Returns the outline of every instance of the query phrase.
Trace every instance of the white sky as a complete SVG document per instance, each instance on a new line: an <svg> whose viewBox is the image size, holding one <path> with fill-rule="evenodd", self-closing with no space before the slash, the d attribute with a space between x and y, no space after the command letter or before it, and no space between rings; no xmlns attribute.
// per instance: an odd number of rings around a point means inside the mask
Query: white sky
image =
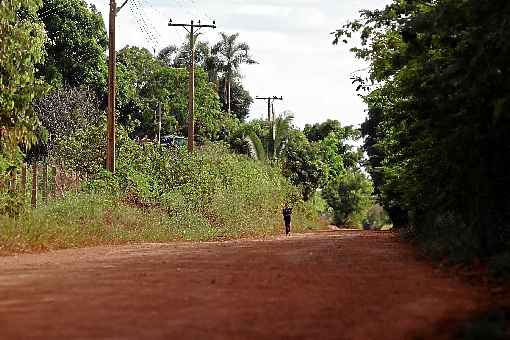
<svg viewBox="0 0 510 340"><path fill-rule="evenodd" d="M275 112L290 110L295 114L295 124L301 128L307 123L321 122L329 118L340 120L343 125L357 125L363 122L366 115L364 106L349 78L351 72L366 67L362 61L356 60L346 45L333 46L330 33L349 20L357 18L359 10L381 8L392 0L177 0L129 0L128 4L119 14L117 21L117 49L129 44L158 50L170 44L180 45L185 37L185 31L181 28L167 27L168 19L172 18L174 23L187 23L192 19L206 23L216 20L217 30L205 29L201 38L215 43L218 32L240 33L239 40L249 43L254 59L260 63L242 67L243 83L252 96L284 96L284 102L275 101ZM266 117L267 106L264 102L256 100L251 109L251 118ZM106 22L108 18L108 0L87 0L101 11ZM116 0L119 6L124 0Z"/></svg>

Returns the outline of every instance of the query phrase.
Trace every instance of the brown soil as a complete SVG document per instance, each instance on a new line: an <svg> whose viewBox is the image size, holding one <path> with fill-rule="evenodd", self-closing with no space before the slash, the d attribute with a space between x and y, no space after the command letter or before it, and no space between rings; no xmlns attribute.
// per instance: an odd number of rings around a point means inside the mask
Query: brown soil
<svg viewBox="0 0 510 340"><path fill-rule="evenodd" d="M177 243L67 250L45 254L0 258L0 339L321 339L449 339L460 322L486 307L488 294L483 285L470 284L417 258L412 248L399 242L392 234L352 231L331 231L267 240L238 241L219 243Z"/></svg>

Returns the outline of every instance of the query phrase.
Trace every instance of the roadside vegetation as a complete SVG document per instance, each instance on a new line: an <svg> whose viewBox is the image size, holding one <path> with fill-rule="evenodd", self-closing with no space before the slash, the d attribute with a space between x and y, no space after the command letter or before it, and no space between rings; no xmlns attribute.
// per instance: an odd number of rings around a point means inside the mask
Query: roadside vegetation
<svg viewBox="0 0 510 340"><path fill-rule="evenodd" d="M0 220L0 252L7 253L106 244L120 244L132 242L160 242L176 240L203 241L251 237L261 237L281 233L280 210L283 202L288 201L294 206L295 232L317 228L317 214L310 205L300 200L300 192L275 168L239 155L234 155L223 145L206 145L192 155L180 150L167 150L154 146L143 148L126 139L120 147L119 170L115 177L106 172L101 172L84 184L84 188L77 194L70 193L65 199L51 201L49 205L32 210L25 204L15 217L2 216Z"/></svg>
<svg viewBox="0 0 510 340"><path fill-rule="evenodd" d="M281 233L281 208L287 201L293 208L293 233L319 227L321 223L334 223L340 226L360 227L369 220L367 213L373 204L371 182L362 169L362 151L355 145L361 137L359 130L332 120L307 126L302 130L294 126L292 112L276 113L274 121L246 120L253 99L242 83L241 65L257 65L248 45L236 34L220 33L217 42L211 43L196 38L196 136L197 152L190 154L176 146L157 145L157 134L187 137L188 44L171 45L154 54L143 48L127 45L117 53L118 100L117 170L114 176L105 171L107 72L106 61L107 34L100 13L82 0L23 0L3 2L1 6L0 100L1 128L0 178L0 251L4 253L130 242L182 240L218 240L252 236L259 237ZM80 174L83 179L80 190L32 208L28 197L9 184L12 174L19 172L23 163L49 164ZM161 132L157 119L161 111Z"/></svg>
<svg viewBox="0 0 510 340"><path fill-rule="evenodd" d="M395 1L383 9L362 11L360 18L347 24L337 31L335 43L352 41L352 37L361 37L361 44L351 50L359 57L369 62L371 66L366 73L359 73L353 79L369 108L369 115L362 127L370 172L378 200L388 212L394 226L400 228L437 258L448 258L454 261L469 261L480 258L500 274L510 274L510 176L510 136L508 132L510 127L510 42L510 5L507 1L453 0L425 1Z"/></svg>

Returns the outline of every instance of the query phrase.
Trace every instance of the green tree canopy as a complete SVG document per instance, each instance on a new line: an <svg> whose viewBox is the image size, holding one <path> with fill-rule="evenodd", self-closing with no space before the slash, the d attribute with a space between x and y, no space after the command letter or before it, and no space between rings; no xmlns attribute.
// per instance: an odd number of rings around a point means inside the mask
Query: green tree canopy
<svg viewBox="0 0 510 340"><path fill-rule="evenodd" d="M72 87L87 86L94 90L99 94L104 94L106 89L106 78L107 74L106 63L106 57L107 37L102 16L94 6L89 6L84 0L44 0L43 5L39 10L38 14L44 24L48 39L45 46L47 55L44 63L38 67L41 75L52 85L58 87L64 85Z"/></svg>
<svg viewBox="0 0 510 340"><path fill-rule="evenodd" d="M288 143L284 151L283 168L284 175L290 179L293 183L301 188L303 193L303 197L305 201L310 199L323 182L324 168L318 145L310 143L302 132L293 130Z"/></svg>
<svg viewBox="0 0 510 340"><path fill-rule="evenodd" d="M333 120L329 119L322 123L317 123L312 125L308 124L305 125L304 132L309 141L313 142L317 142L322 140L332 132L336 132L342 129L341 123L337 120Z"/></svg>
<svg viewBox="0 0 510 340"><path fill-rule="evenodd" d="M347 171L330 181L322 190L322 195L328 204L334 211L334 223L339 226L360 225L365 213L366 213L372 204L372 188L370 180L360 171Z"/></svg>
<svg viewBox="0 0 510 340"><path fill-rule="evenodd" d="M7 0L0 3L0 170L5 170L6 165L14 160L14 156L18 150L18 145L22 143L29 146L35 143L36 139L35 131L38 125L38 121L32 106L32 102L35 97L43 93L45 88L43 82L36 77L36 64L43 62L45 37L42 23L37 19L36 12L41 5L41 0Z"/></svg>
<svg viewBox="0 0 510 340"><path fill-rule="evenodd" d="M250 56L250 48L248 44L243 42L238 42L239 33L230 35L222 32L220 35L220 41L214 45L211 51L216 61L220 73L224 79L224 98L226 98L227 113L232 113L232 83L240 77L240 66L244 64L253 64L258 63Z"/></svg>
<svg viewBox="0 0 510 340"><path fill-rule="evenodd" d="M369 117L363 128L366 138L366 149L370 157L370 168L381 200L385 207L410 212L411 222L419 235L450 233L457 239L458 250L464 252L469 249L478 254L485 255L498 252L509 247L510 196L502 188L510 187L510 134L510 84L508 80L510 72L510 3L503 1L474 0L394 1L382 10L363 11L360 19L347 24L336 32L336 41L347 39L357 32L361 34L361 45L353 50L358 57L366 59L371 65L367 81L361 76L357 78L360 88L368 90L364 98L369 107ZM461 242L460 235L472 235Z"/></svg>
<svg viewBox="0 0 510 340"><path fill-rule="evenodd" d="M146 135L151 138L156 135L156 110L161 104L163 123L162 134L169 134L174 133L187 134L188 98L188 70L184 68L169 67L159 61L146 49L128 46L119 51L118 61L119 65L119 101L120 121L126 124L135 124L134 134L141 136ZM222 112L215 86L209 82L208 73L201 68L197 68L195 78L196 97L195 95L197 141L223 139L222 135L231 131L232 117Z"/></svg>
<svg viewBox="0 0 510 340"><path fill-rule="evenodd" d="M362 150L360 148L353 145L354 140L350 138L350 134L345 135L345 130L338 130L340 131L330 133L322 140L318 143L322 159L324 163L324 172L325 182L333 180L347 172L354 171L358 171L363 154Z"/></svg>

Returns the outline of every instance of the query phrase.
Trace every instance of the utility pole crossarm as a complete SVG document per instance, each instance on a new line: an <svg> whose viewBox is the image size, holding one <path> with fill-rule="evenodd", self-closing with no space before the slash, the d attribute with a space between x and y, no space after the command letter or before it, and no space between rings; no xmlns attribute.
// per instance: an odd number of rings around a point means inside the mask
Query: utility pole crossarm
<svg viewBox="0 0 510 340"><path fill-rule="evenodd" d="M268 121L271 122L271 109L272 103L276 100L283 100L283 96L277 97L278 96L274 96L262 97L256 96L255 100L256 99L259 100L263 100L267 101L268 109Z"/></svg>
<svg viewBox="0 0 510 340"><path fill-rule="evenodd" d="M197 28L212 28L214 29L218 27L215 25L202 25L194 24L193 26ZM169 23L168 26L173 27L189 27L192 25L190 24L177 24Z"/></svg>
<svg viewBox="0 0 510 340"><path fill-rule="evenodd" d="M192 28L191 27L199 29L202 28L211 28L216 29L217 27L215 21L213 21L213 24L201 24L200 20L197 25L193 20L192 20L190 24L174 24L170 18L168 25L168 26L173 27L182 27L187 29L188 27Z"/></svg>

